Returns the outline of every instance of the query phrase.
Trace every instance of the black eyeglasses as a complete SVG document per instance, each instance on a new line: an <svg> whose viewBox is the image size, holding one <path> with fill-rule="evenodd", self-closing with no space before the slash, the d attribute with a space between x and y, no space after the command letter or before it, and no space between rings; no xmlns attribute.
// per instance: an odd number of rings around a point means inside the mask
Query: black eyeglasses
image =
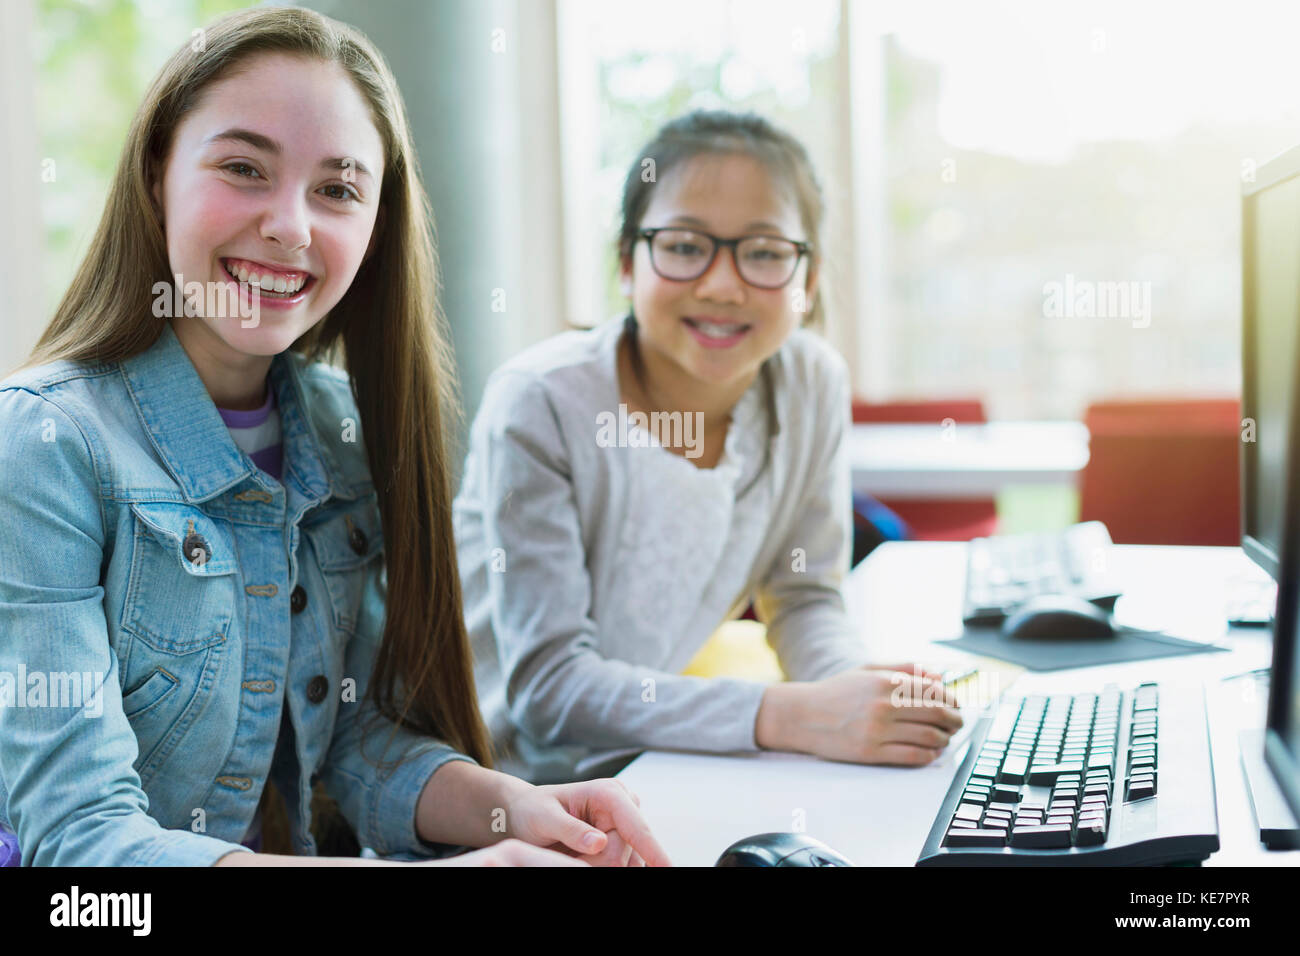
<svg viewBox="0 0 1300 956"><path fill-rule="evenodd" d="M738 273L743 281L758 288L772 290L784 287L793 277L800 261L812 249L809 243L776 236L759 235L725 239L694 230L670 227L641 229L636 235L648 241L651 266L660 277L673 281L692 281L704 275L712 265L720 248L730 247Z"/></svg>

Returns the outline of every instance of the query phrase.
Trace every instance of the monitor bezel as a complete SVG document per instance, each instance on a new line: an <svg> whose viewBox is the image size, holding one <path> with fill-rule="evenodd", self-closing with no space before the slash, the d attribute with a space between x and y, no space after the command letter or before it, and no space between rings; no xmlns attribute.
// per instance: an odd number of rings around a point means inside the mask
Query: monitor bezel
<svg viewBox="0 0 1300 956"><path fill-rule="evenodd" d="M1285 496L1279 565L1274 577L1278 584L1272 643L1273 649L1265 743L1265 758L1280 789L1296 816L1300 819L1300 761L1286 738L1290 721L1289 714L1300 621L1300 390L1293 373L1290 400ZM1256 183L1248 185L1243 202L1243 217L1249 207L1248 197L1270 186L1300 174L1300 146L1260 168ZM1298 338L1292 365L1300 365L1300 342ZM1246 264L1253 260L1243 259L1243 292L1250 284L1246 279ZM1243 218L1243 241L1248 238ZM1243 381L1243 415L1245 410Z"/></svg>
<svg viewBox="0 0 1300 956"><path fill-rule="evenodd" d="M1255 211L1254 198L1258 193L1300 175L1300 146L1285 152L1257 168L1253 181L1243 184L1241 235L1242 249L1242 379L1241 416L1243 421L1257 418L1255 350L1255 339L1258 329L1254 311L1255 299L1253 264L1255 260ZM1279 574L1280 556L1252 533L1258 522L1254 520L1258 506L1257 497L1252 493L1254 472L1258 467L1257 447L1250 447L1254 444L1241 441L1239 456L1241 546L1244 553L1276 581Z"/></svg>

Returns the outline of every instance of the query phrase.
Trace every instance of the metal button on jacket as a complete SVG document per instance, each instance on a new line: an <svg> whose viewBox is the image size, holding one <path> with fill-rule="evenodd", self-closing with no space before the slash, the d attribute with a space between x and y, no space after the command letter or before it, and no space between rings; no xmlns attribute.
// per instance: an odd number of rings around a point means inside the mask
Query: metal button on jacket
<svg viewBox="0 0 1300 956"><path fill-rule="evenodd" d="M328 692L329 684L328 679L323 675L316 675L309 682L306 693L309 701L314 704L321 703L325 698Z"/></svg>
<svg viewBox="0 0 1300 956"><path fill-rule="evenodd" d="M291 613L296 614L302 611L305 607L307 603L307 596L305 591L301 585L296 585L291 593L290 604L291 602Z"/></svg>
<svg viewBox="0 0 1300 956"><path fill-rule="evenodd" d="M366 535L360 528L353 526L349 534L349 545L356 554L360 555L365 553L368 541Z"/></svg>
<svg viewBox="0 0 1300 956"><path fill-rule="evenodd" d="M206 564L212 556L211 548L202 535L192 532L185 537L182 545L185 558L194 564L201 566Z"/></svg>

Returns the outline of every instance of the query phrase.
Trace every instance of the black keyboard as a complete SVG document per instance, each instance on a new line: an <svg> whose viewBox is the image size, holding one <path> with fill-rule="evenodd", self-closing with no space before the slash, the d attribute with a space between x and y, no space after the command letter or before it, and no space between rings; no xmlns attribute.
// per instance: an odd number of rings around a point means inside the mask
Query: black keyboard
<svg viewBox="0 0 1300 956"><path fill-rule="evenodd" d="M1128 691L1108 684L1099 693L1005 698L975 726L965 760L956 774L918 860L918 865L1147 865L1201 861L1219 849L1214 779L1202 686L1146 683Z"/></svg>
<svg viewBox="0 0 1300 956"><path fill-rule="evenodd" d="M1077 524L1061 531L1004 535L971 539L968 545L967 573L964 598L963 619L967 625L999 625L1025 602L1040 595L1059 594L1078 596L1111 611L1121 593L1107 567L1112 541L1104 524L1097 520Z"/></svg>

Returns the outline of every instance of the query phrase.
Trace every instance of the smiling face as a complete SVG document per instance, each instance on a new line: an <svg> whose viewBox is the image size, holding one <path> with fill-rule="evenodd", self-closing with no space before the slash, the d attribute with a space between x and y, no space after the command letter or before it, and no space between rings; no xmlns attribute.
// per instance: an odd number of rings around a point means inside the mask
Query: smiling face
<svg viewBox="0 0 1300 956"><path fill-rule="evenodd" d="M161 183L155 184L154 195L162 209L170 267L185 282L239 284L243 315L251 305L251 285L255 274L260 288L258 324L246 326L239 315L172 318L175 332L200 371L227 378L238 369L261 369L254 381L259 391L269 360L318 323L345 294L373 241L384 160L382 141L364 97L338 64L275 54L264 54L246 61L202 93L199 105L175 130Z"/></svg>
<svg viewBox="0 0 1300 956"><path fill-rule="evenodd" d="M660 379L662 387L686 386L735 393L746 389L763 362L776 352L800 322L815 291L816 275L805 258L783 289L762 289L748 284L738 275L732 251L720 248L708 270L695 281L677 281L662 278L652 269L648 242L640 240L622 267L622 289L631 299L639 327L638 341L649 372ZM754 235L773 235L808 241L793 194L781 187L760 161L744 154L700 155L664 173L646 208L639 228L679 226L726 238Z"/></svg>

